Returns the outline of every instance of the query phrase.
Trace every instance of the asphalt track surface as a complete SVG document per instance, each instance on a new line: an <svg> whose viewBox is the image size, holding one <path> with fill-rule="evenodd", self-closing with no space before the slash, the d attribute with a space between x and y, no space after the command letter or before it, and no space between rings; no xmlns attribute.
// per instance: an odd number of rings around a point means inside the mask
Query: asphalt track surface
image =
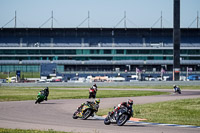
<svg viewBox="0 0 200 133"><path fill-rule="evenodd" d="M49 100L44 102L40 104L34 104L35 101L24 101L4 102L0 102L0 128L11 128L16 129L14 128L25 129L36 129L45 130L52 129L58 131L77 132L81 133L85 132L94 133L128 133L132 132L139 133L200 133L200 128L177 127L171 126L149 125L134 123L127 123L123 126L120 127L115 124L108 125L104 125L103 120L96 119L91 117L87 120L76 119L72 119L72 115L75 111L77 107L83 102L87 101L89 99L67 99L65 100ZM196 98L200 98L200 90L184 90L181 95L176 94L153 96L130 97L114 98L101 98L100 108L109 108L114 106L123 101L125 101L129 98L133 99L135 104L141 104L150 103L180 99ZM171 91L169 90L159 90L162 91Z"/></svg>

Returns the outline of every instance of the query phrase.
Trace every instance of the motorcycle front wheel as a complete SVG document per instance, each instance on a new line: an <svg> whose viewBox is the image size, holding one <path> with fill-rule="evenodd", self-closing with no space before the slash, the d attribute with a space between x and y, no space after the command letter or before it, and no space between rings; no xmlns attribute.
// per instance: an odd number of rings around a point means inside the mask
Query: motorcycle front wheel
<svg viewBox="0 0 200 133"><path fill-rule="evenodd" d="M104 120L104 124L106 125L110 125L111 122L108 115Z"/></svg>
<svg viewBox="0 0 200 133"><path fill-rule="evenodd" d="M117 125L120 126L124 125L128 119L128 115L126 114L122 114L117 121Z"/></svg>
<svg viewBox="0 0 200 133"><path fill-rule="evenodd" d="M35 104L39 103L40 105L40 99L38 98L35 102Z"/></svg>
<svg viewBox="0 0 200 133"><path fill-rule="evenodd" d="M73 119L77 119L78 118L77 114L80 112L76 111L73 115L72 117Z"/></svg>

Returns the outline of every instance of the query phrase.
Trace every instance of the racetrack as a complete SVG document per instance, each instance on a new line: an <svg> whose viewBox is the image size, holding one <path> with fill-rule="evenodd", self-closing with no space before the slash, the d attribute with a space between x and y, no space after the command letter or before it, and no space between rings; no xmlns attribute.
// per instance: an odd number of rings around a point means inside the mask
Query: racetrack
<svg viewBox="0 0 200 133"><path fill-rule="evenodd" d="M126 123L124 126L120 127L114 124L108 125L104 125L103 120L95 119L96 118L91 118L87 120L76 119L72 119L72 115L75 111L77 107L83 102L87 101L89 99L67 99L65 100L49 100L44 102L40 104L34 104L35 101L26 101L4 102L0 102L0 128L10 128L31 129L35 129L46 130L51 129L59 131L87 132L98 133L113 133L111 132L120 133L128 133L132 132L143 133L166 133L164 132L171 133L200 133L200 128L190 128L169 126L149 125L140 124L134 123ZM200 90L184 90L181 95L175 94L154 96L128 97L134 100L134 104L140 104L158 102L179 99L196 98L200 98ZM128 99L126 96L121 98L101 98L100 108L109 108L114 106ZM163 91L171 91L169 90L160 90Z"/></svg>

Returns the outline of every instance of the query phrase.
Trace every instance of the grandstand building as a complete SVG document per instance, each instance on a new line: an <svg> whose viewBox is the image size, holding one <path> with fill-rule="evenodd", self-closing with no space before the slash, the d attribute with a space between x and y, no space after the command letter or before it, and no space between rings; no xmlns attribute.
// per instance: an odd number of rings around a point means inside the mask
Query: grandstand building
<svg viewBox="0 0 200 133"><path fill-rule="evenodd" d="M135 72L136 68L138 68L146 72L150 72L155 71L160 72L163 67L167 71L173 71L173 28L2 28L0 31L0 72L9 72L19 70L26 72L40 72L40 66L44 63L57 63L56 73L71 73L84 72L88 73L95 72ZM191 67L195 72L200 70L200 28L181 28L181 53L180 55L181 71L186 71L187 67Z"/></svg>

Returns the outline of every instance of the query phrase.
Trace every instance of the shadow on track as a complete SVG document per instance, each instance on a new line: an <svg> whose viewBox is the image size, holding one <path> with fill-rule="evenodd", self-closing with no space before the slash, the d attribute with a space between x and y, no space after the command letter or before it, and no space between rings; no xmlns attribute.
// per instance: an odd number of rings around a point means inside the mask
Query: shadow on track
<svg viewBox="0 0 200 133"><path fill-rule="evenodd" d="M39 103L42 104L60 104L58 103Z"/></svg>
<svg viewBox="0 0 200 133"><path fill-rule="evenodd" d="M86 120L82 120L84 121L103 121L105 120L96 119L92 119L90 118ZM83 119L79 119L81 120Z"/></svg>
<svg viewBox="0 0 200 133"><path fill-rule="evenodd" d="M123 125L123 127L146 127L146 125ZM117 125L116 124L116 126L117 126Z"/></svg>

